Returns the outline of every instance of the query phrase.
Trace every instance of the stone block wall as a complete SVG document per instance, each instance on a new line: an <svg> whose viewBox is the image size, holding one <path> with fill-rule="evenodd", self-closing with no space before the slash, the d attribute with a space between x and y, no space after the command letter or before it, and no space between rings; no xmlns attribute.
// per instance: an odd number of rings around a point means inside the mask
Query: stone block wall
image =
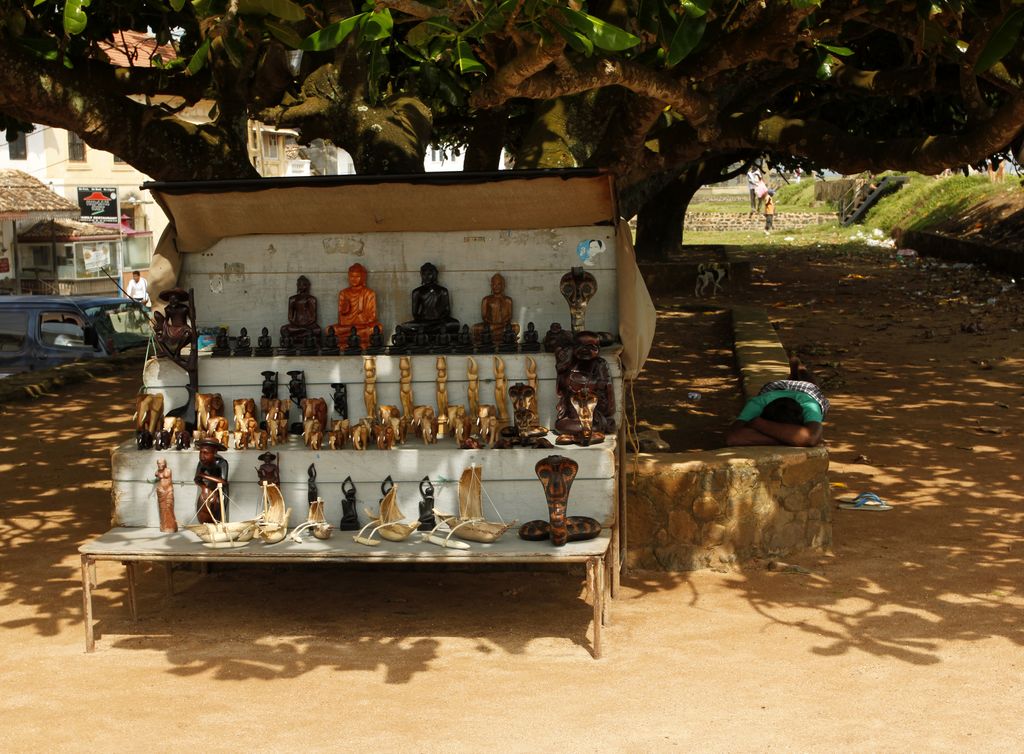
<svg viewBox="0 0 1024 754"><path fill-rule="evenodd" d="M756 214L752 216L747 213L715 213L687 212L684 221L684 231L704 232L709 231L737 231L764 230L764 214ZM837 221L836 215L832 213L776 212L773 228L777 231L783 231Z"/></svg>
<svg viewBox="0 0 1024 754"><path fill-rule="evenodd" d="M636 478L627 470L629 482L627 516L627 566L634 568L657 570L682 571L724 567L754 557L784 556L801 550L829 548L832 541L831 494L827 478L828 456L825 448L749 447L740 449L728 448L685 455L659 454L644 455Z"/></svg>

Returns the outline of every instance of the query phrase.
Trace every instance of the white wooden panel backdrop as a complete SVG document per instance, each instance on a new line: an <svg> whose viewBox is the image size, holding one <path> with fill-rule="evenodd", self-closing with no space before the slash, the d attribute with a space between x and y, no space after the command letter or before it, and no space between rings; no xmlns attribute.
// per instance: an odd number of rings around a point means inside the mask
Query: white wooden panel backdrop
<svg viewBox="0 0 1024 754"><path fill-rule="evenodd" d="M615 437L610 437L601 445L588 448L560 447L553 450L512 449L508 450L459 450L449 441L429 448L416 444L390 451L368 450L314 451L303 448L297 438L279 456L283 496L291 509L292 526L306 519L308 465L316 464L318 493L326 502L326 518L335 525L341 518L341 482L350 475L356 485L360 520L366 522L364 506L376 513L382 479L390 475L399 487L399 506L408 519L418 518L419 480L428 475L435 486L435 507L446 512L457 512L457 480L472 463L481 466L484 490L506 521L548 518L543 490L533 466L548 454L570 455L581 467L571 492L568 515L589 515L607 524L613 519L615 493ZM187 523L194 517L196 492L193 480L199 455L193 451L139 451L128 441L112 453L113 476L114 526L159 526L159 520L153 476L157 458L165 458L175 482L175 511L179 524ZM257 480L258 450L229 450L221 454L229 463L230 496L235 506L228 511L232 520L254 517L261 497ZM486 497L485 512L493 521L497 517Z"/></svg>
<svg viewBox="0 0 1024 754"><path fill-rule="evenodd" d="M234 335L245 325L254 343L261 327L267 326L277 345L280 326L287 321L287 299L296 292L296 278L304 273L312 282L312 293L318 300L320 325L325 328L337 321L337 293L347 285L347 268L358 261L369 270L367 285L377 293L378 316L388 337L397 324L411 319L411 291L421 283L419 268L425 262L433 262L440 270L439 281L451 294L453 316L469 326L480 321L480 300L491 292L489 282L493 272L501 272L506 280L506 294L514 301L514 319L524 329L533 320L542 337L553 321L568 327L570 320L567 306L558 289L559 278L572 267L584 265L577 254L578 243L588 240L602 240L606 250L585 266L598 281L598 290L589 306L586 322L588 329L618 333L614 230L609 225L554 229L433 233L379 233L344 235L313 234L242 236L222 240L205 252L184 254L178 284L194 288L199 326L227 326Z"/></svg>

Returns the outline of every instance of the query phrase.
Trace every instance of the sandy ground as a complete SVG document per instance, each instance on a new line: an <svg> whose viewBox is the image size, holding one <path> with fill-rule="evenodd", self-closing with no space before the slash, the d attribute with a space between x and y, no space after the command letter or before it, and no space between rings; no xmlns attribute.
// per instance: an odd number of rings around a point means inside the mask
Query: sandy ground
<svg viewBox="0 0 1024 754"><path fill-rule="evenodd" d="M109 526L109 448L123 436L137 377L106 378L0 413L0 623L5 661L0 690L4 750L135 751L220 750L547 751L1012 751L1021 749L1024 652L1024 517L1020 457L1024 424L1021 294L971 270L900 268L888 254L790 250L757 257L754 289L743 297L770 306L784 344L799 349L829 382L833 408L827 430L837 493L874 489L897 507L886 513L836 511L834 553L795 558L810 574L771 572L757 561L734 573L630 574L604 634L606 658L595 662L589 653L589 616L579 573L354 571L331 567L223 569L208 576L178 571L176 595L168 597L160 569L141 574L139 623L127 617L123 567L100 563L95 607L99 640L96 654L84 655L78 546ZM677 395L662 394L681 420L690 415L702 431L677 433L684 443L715 444L725 422L713 412L734 401L728 379L715 368L699 378L707 397L695 403L679 399L696 375L654 362L649 389L674 379ZM667 349L674 346L671 326L661 334Z"/></svg>

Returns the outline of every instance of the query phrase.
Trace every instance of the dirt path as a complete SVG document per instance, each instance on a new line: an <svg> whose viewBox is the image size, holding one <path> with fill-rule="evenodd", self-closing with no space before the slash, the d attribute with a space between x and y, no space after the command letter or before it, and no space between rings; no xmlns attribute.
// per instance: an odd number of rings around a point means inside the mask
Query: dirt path
<svg viewBox="0 0 1024 754"><path fill-rule="evenodd" d="M1024 410L1020 293L968 270L899 268L888 254L788 250L757 258L756 286L746 298L770 305L784 343L795 346L830 381L832 478L841 491L874 490L898 506L888 513L836 512L834 555L798 559L812 574L773 573L752 562L741 573L637 574L629 576L606 633L606 660L590 659L587 607L577 574L380 572L319 568L223 570L206 577L179 572L177 595L168 598L158 570L140 578L140 623L130 624L124 606L123 568L100 563L96 613L101 637L96 655L84 655L77 546L108 527L109 447L123 436L135 380L109 377L44 400L3 410L0 451L0 615L5 663L0 701L5 749L173 751L202 746L204 750L337 751L373 746L382 751L670 751L828 751L1017 750L1024 730L1020 708L1024 634L1024 513L1020 464Z"/></svg>

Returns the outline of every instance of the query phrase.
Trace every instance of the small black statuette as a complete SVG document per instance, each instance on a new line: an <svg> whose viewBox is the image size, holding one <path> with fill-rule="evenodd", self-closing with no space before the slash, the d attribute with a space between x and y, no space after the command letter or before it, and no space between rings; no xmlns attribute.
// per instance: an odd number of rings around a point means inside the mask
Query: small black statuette
<svg viewBox="0 0 1024 754"><path fill-rule="evenodd" d="M356 326L352 326L348 336L346 346L344 350L345 355L360 355L362 351L361 343Z"/></svg>
<svg viewBox="0 0 1024 754"><path fill-rule="evenodd" d="M312 333L307 333L304 338L301 348L299 350L299 355L319 355L319 345L317 341L317 337Z"/></svg>
<svg viewBox="0 0 1024 754"><path fill-rule="evenodd" d="M419 504L419 515L420 529L425 531L435 528L436 524L435 517L433 512L434 506L434 488L427 475L421 481L419 485L420 494L422 498Z"/></svg>
<svg viewBox="0 0 1024 754"><path fill-rule="evenodd" d="M494 353L495 349L490 328L483 328L480 333L480 337L477 346L476 351L479 353Z"/></svg>
<svg viewBox="0 0 1024 754"><path fill-rule="evenodd" d="M227 328L222 326L218 332L211 354L215 357L225 357L231 355L230 343Z"/></svg>
<svg viewBox="0 0 1024 754"><path fill-rule="evenodd" d="M248 335L246 327L241 327L234 351L232 352L232 356L237 357L247 357L252 355L252 349L250 339Z"/></svg>
<svg viewBox="0 0 1024 754"><path fill-rule="evenodd" d="M338 414L341 420L348 420L347 395L347 386L343 383L331 383L331 386L334 391L332 397L334 412Z"/></svg>
<svg viewBox="0 0 1024 754"><path fill-rule="evenodd" d="M517 336L513 327L512 323L506 323L502 333L502 340L498 347L498 351L502 353L516 353L518 350Z"/></svg>
<svg viewBox="0 0 1024 754"><path fill-rule="evenodd" d="M375 325L370 336L368 349L366 349L366 353L370 355L379 355L384 353L385 349L382 332L379 326Z"/></svg>
<svg viewBox="0 0 1024 754"><path fill-rule="evenodd" d="M539 340L539 334L533 322L529 322L526 330L523 334L521 349L523 353L538 352L542 349Z"/></svg>
<svg viewBox="0 0 1024 754"><path fill-rule="evenodd" d="M263 327L260 334L257 339L257 345L254 352L256 356L271 356L273 353L272 341L267 327Z"/></svg>
<svg viewBox="0 0 1024 754"><path fill-rule="evenodd" d="M282 333L280 339L277 351L278 355L287 356L295 355L295 350L290 336L286 333Z"/></svg>
<svg viewBox="0 0 1024 754"><path fill-rule="evenodd" d="M357 531L360 527L357 511L356 488L350 476L347 476L342 485L342 517L338 528L342 531Z"/></svg>
<svg viewBox="0 0 1024 754"><path fill-rule="evenodd" d="M287 373L292 377L288 383L289 397L290 400L299 410L300 417L302 413L301 406L301 401L306 398L306 390L305 379L303 370L292 370ZM299 435L303 434L303 424L300 420L299 422L293 422L289 427L289 433L293 435Z"/></svg>
<svg viewBox="0 0 1024 754"><path fill-rule="evenodd" d="M261 387L261 397L268 400L276 399L278 394L278 375L276 371L267 370L261 372L263 379Z"/></svg>
<svg viewBox="0 0 1024 754"><path fill-rule="evenodd" d="M321 351L321 355L330 356L340 354L340 350L334 328L334 326L328 327Z"/></svg>
<svg viewBox="0 0 1024 754"><path fill-rule="evenodd" d="M396 327L391 339L391 344L388 349L389 354L396 355L404 355L408 353L407 339L400 327Z"/></svg>
<svg viewBox="0 0 1024 754"><path fill-rule="evenodd" d="M317 474L315 464L310 464L307 470L308 481L307 484L307 499L309 503L315 502L319 496L316 482Z"/></svg>

